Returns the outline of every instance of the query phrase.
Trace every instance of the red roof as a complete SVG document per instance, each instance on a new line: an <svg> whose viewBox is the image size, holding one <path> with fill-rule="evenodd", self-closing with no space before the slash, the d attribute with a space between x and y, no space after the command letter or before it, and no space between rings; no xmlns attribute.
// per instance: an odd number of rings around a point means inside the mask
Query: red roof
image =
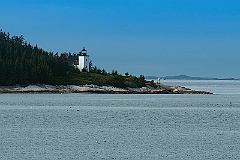
<svg viewBox="0 0 240 160"><path fill-rule="evenodd" d="M79 65L79 61L75 61L74 64L75 65Z"/></svg>

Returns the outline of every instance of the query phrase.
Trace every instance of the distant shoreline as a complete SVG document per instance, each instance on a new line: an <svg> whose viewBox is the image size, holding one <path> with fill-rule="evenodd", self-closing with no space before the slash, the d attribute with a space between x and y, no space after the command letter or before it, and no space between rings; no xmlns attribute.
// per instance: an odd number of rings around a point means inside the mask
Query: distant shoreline
<svg viewBox="0 0 240 160"><path fill-rule="evenodd" d="M100 94L213 94L213 93L205 91L198 91L189 89L184 87L176 86L170 86L162 84L159 84L157 88L154 88L150 86L139 88L118 88L110 86L85 85L78 86L76 85L59 85L55 86L51 85L37 84L39 85L32 85L21 87L23 86L0 86L0 92L1 94L8 93L20 93L37 94L41 94L50 93L54 94L73 93L79 93Z"/></svg>
<svg viewBox="0 0 240 160"><path fill-rule="evenodd" d="M145 76L146 79L158 79L158 78L162 80L240 80L240 78L221 78L205 77L194 77L186 75L179 75L177 76L167 76L163 77L151 76Z"/></svg>

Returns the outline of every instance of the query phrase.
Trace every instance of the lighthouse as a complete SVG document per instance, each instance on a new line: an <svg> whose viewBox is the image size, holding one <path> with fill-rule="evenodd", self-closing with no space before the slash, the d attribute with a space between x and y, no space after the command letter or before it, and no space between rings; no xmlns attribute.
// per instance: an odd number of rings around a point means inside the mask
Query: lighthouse
<svg viewBox="0 0 240 160"><path fill-rule="evenodd" d="M90 62L89 55L87 55L87 51L84 46L83 48L79 53L78 59L78 63L77 68L81 71L86 70L88 73L90 69L89 62Z"/></svg>

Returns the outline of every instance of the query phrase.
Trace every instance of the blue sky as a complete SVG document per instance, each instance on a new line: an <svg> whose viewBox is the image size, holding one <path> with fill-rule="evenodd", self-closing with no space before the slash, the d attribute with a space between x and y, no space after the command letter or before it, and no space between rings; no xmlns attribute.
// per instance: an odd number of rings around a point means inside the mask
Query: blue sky
<svg viewBox="0 0 240 160"><path fill-rule="evenodd" d="M215 77L223 78L226 77L240 78L240 0L0 0L0 28L12 35L24 35L24 38L33 45L37 44L45 50L54 52L79 52L84 46L87 49L93 64L108 71L114 69L123 74L127 72L134 75L153 75L160 76L186 74L192 76Z"/></svg>

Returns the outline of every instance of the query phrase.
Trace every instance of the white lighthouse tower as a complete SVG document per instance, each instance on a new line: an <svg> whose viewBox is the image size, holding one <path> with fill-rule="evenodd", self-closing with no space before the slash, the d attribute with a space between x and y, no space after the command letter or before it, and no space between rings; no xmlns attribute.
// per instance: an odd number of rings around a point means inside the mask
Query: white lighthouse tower
<svg viewBox="0 0 240 160"><path fill-rule="evenodd" d="M84 46L83 48L79 54L79 56L77 68L78 68L81 72L84 68L88 73L90 69L89 62L90 62L89 55L87 55L87 51Z"/></svg>

